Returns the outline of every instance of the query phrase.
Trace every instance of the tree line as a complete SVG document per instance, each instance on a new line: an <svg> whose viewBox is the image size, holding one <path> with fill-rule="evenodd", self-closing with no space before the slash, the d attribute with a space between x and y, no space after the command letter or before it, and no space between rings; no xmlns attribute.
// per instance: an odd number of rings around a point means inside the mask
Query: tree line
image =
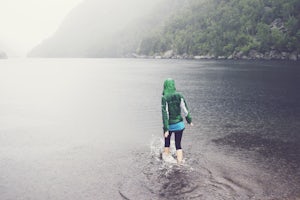
<svg viewBox="0 0 300 200"><path fill-rule="evenodd" d="M163 25L158 27L145 37L141 39L137 49L137 53L147 55L152 55L164 52L168 50L172 50L179 55L185 54L192 55L204 55L209 54L217 56L229 56L236 52L249 53L250 50L255 50L263 53L269 51L273 50L281 52L295 52L300 53L300 0L190 0L184 1L182 7L170 16L165 21Z"/></svg>

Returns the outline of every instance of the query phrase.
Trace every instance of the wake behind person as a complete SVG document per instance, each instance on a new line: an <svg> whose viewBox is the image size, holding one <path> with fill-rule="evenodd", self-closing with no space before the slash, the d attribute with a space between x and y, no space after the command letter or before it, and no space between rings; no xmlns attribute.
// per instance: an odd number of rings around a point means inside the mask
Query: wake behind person
<svg viewBox="0 0 300 200"><path fill-rule="evenodd" d="M182 112L186 120L191 126L193 126L191 117L186 102L184 98L181 94L176 91L175 84L175 80L169 78L164 81L164 85L161 104L162 104L162 114L163 126L165 141L165 146L163 154L163 158L171 158L170 151L170 139L173 132L175 136L175 143L177 159L177 163L180 164L183 159L183 154L181 146L181 141L183 132L185 128L185 125L183 121Z"/></svg>

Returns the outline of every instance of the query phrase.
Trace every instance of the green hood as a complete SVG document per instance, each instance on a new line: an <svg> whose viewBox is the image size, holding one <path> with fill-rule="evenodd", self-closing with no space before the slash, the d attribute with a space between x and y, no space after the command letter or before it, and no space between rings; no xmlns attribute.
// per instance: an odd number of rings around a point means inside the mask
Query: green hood
<svg viewBox="0 0 300 200"><path fill-rule="evenodd" d="M173 79L169 78L165 80L164 83L163 95L165 95L172 94L176 92L175 83L175 81Z"/></svg>

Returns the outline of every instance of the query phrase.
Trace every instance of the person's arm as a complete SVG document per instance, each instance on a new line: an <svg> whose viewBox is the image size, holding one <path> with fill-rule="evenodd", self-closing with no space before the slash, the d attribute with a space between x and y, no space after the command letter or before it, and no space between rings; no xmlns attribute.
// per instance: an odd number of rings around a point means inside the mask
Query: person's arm
<svg viewBox="0 0 300 200"><path fill-rule="evenodd" d="M162 110L162 114L163 126L164 133L168 131L169 129L169 122L167 121L169 121L168 117L169 119L168 112L168 105L166 100L165 97L162 97L161 106Z"/></svg>
<svg viewBox="0 0 300 200"><path fill-rule="evenodd" d="M180 105L182 112L183 112L187 122L192 125L192 119L185 100L182 96Z"/></svg>

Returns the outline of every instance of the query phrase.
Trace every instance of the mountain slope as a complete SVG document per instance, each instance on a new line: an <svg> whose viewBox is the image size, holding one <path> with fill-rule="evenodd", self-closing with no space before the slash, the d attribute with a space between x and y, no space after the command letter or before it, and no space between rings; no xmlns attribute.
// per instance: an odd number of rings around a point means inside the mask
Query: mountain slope
<svg viewBox="0 0 300 200"><path fill-rule="evenodd" d="M182 9L167 22L159 34L154 34L149 38L145 38L144 41L151 40L139 48L145 54L153 54L153 52L163 52L164 48L152 48L154 42L172 49L177 54L227 56L234 56L238 57L244 55L258 57L266 56L276 58L282 58L277 54L282 54L289 52L295 55L300 53L300 0L289 0L285 1L279 0L190 0L188 6Z"/></svg>
<svg viewBox="0 0 300 200"><path fill-rule="evenodd" d="M131 49L136 43L136 37L139 37L149 26L153 24L153 20L150 20L147 28L144 24L146 23L140 23L140 19L145 17L146 20L158 3L168 5L164 2L172 2L169 0L154 0L150 1L136 0L131 0L121 1L113 0L107 3L107 1L91 0L86 0L71 11L62 23L60 27L52 37L44 41L30 52L28 56L45 57L118 57L122 55L127 48ZM159 24L157 21L155 25Z"/></svg>
<svg viewBox="0 0 300 200"><path fill-rule="evenodd" d="M150 56L161 55L170 50L173 55L187 55L191 57L198 55L212 55L212 57L229 57L242 58L242 56L248 56L252 58L274 58L281 59L290 55L297 58L300 53L300 0L173 0L155 0L151 1L135 0L118 1L112 0L110 4L105 4L103 0L86 0L68 15L54 36L44 41L31 52L28 56L49 57L118 57L129 56L133 53Z"/></svg>

